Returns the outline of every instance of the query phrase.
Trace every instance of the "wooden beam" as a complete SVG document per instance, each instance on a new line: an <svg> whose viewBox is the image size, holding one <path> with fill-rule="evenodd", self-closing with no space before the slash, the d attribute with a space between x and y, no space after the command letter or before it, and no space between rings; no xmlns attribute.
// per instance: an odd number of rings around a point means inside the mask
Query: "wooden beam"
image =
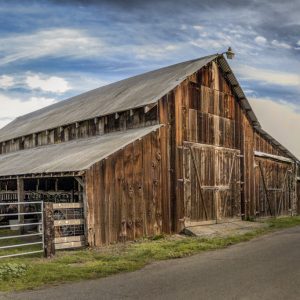
<svg viewBox="0 0 300 300"><path fill-rule="evenodd" d="M71 242L55 244L55 248L58 250L66 249L79 248L83 247L85 246L85 242L83 241L78 241L76 242Z"/></svg>
<svg viewBox="0 0 300 300"><path fill-rule="evenodd" d="M55 220L54 222L54 226L58 226L73 225L83 225L85 224L85 220L83 219L71 219L67 220Z"/></svg>
<svg viewBox="0 0 300 300"><path fill-rule="evenodd" d="M54 241L55 237L54 218L53 211L54 213L53 207L53 203L47 203L49 202L45 203L44 204L44 225L43 223L44 229L44 254L46 258L50 258L54 256L55 254L55 245Z"/></svg>
<svg viewBox="0 0 300 300"><path fill-rule="evenodd" d="M53 206L54 209L68 209L83 208L83 203L54 203Z"/></svg>
<svg viewBox="0 0 300 300"><path fill-rule="evenodd" d="M275 155L273 155L271 154L258 151L255 151L254 154L257 158L258 157L270 159L277 161L279 161L289 163L294 163L294 161L293 160L286 157Z"/></svg>
<svg viewBox="0 0 300 300"><path fill-rule="evenodd" d="M197 177L197 179L199 187L200 196L202 204L204 208L206 220L208 220L208 214L204 199L204 197L202 191L201 180L198 168L197 167L195 158L194 151L192 147L190 147L192 159L196 173Z"/></svg>
<svg viewBox="0 0 300 300"><path fill-rule="evenodd" d="M153 103L155 104L146 105L144 108L144 113L147 113L151 110L156 106L157 106L157 103Z"/></svg>
<svg viewBox="0 0 300 300"><path fill-rule="evenodd" d="M54 240L56 244L62 243L66 243L75 242L85 241L85 236L83 235L79 235L81 236L75 236L61 237L54 238L56 239Z"/></svg>
<svg viewBox="0 0 300 300"><path fill-rule="evenodd" d="M232 152L236 153L238 155L240 154L240 150L239 149L235 149L223 147L208 144L196 143L192 142L184 141L184 146L188 147L189 149L192 145L195 148L208 148L218 150Z"/></svg>
<svg viewBox="0 0 300 300"><path fill-rule="evenodd" d="M83 189L85 186L85 184L82 178L78 177L74 177L75 179L79 184Z"/></svg>
<svg viewBox="0 0 300 300"><path fill-rule="evenodd" d="M83 175L85 171L77 171L73 172L69 172L53 173L46 173L40 174L42 173L36 174L32 174L16 175L12 175L2 176L1 175L0 180L7 180L21 178L25 179L26 178L31 178L29 179L38 178L43 178L62 177L70 177L81 176Z"/></svg>
<svg viewBox="0 0 300 300"><path fill-rule="evenodd" d="M24 202L24 179L18 178L17 181L17 190L18 202ZM24 224L24 215L22 214L23 215L18 215L18 220L19 224ZM24 206L23 204L19 204L18 207L18 212L20 213L24 213ZM21 231L24 231L24 226L22 226L21 229Z"/></svg>

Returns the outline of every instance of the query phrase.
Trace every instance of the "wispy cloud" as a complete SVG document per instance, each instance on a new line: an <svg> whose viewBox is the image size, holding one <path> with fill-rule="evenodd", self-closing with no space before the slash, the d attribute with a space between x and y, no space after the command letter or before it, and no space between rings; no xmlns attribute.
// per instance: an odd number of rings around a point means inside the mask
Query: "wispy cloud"
<svg viewBox="0 0 300 300"><path fill-rule="evenodd" d="M292 46L284 42L280 42L276 40L274 40L270 43L275 47L278 48L287 49L291 49L292 47Z"/></svg>
<svg viewBox="0 0 300 300"><path fill-rule="evenodd" d="M6 75L2 75L1 77L0 75L0 89L7 89L13 86L14 84L14 78L11 76Z"/></svg>
<svg viewBox="0 0 300 300"><path fill-rule="evenodd" d="M71 89L68 82L63 78L58 77L54 76L47 78L43 78L39 75L36 74L27 76L26 81L27 85L32 89L39 89L43 91L55 93L64 93L69 90Z"/></svg>
<svg viewBox="0 0 300 300"><path fill-rule="evenodd" d="M285 86L300 87L300 75L295 73L282 72L275 70L266 69L262 69L244 65L243 65L236 67L236 70L240 77L244 79L245 80L255 81L259 81L267 84L274 85Z"/></svg>
<svg viewBox="0 0 300 300"><path fill-rule="evenodd" d="M107 48L102 41L98 38L90 35L84 31L66 28L58 28L60 29L43 30L28 34L20 34L9 36L11 37L0 38L0 51L2 58L0 58L0 65L2 65L22 60L31 60L49 56L56 57L92 57L101 55Z"/></svg>

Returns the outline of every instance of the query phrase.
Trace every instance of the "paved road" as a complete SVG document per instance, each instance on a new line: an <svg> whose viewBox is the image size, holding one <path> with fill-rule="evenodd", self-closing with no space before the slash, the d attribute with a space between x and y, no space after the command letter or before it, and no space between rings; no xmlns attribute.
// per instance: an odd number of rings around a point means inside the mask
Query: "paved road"
<svg viewBox="0 0 300 300"><path fill-rule="evenodd" d="M31 299L46 300L109 299L183 299L187 300L194 299L273 299L300 299L300 226L259 238L249 242L236 245L226 249L209 252L187 258L156 263L136 272L118 275L103 279L63 285L42 290L5 296L4 299L20 299L24 300Z"/></svg>

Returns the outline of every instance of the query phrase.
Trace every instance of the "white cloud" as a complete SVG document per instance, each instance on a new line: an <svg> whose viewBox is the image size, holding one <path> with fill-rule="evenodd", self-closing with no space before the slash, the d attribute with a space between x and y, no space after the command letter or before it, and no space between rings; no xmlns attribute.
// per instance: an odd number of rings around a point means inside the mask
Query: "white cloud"
<svg viewBox="0 0 300 300"><path fill-rule="evenodd" d="M103 42L98 38L88 35L85 31L65 28L60 29L44 30L30 34L22 35L19 34L4 38L0 38L0 53L5 53L0 60L0 65L8 64L9 63L20 60L24 60L35 59L47 56L58 57L70 56L73 57L94 57L104 53L107 49Z"/></svg>
<svg viewBox="0 0 300 300"><path fill-rule="evenodd" d="M254 37L253 36L254 32L243 27L239 26L233 28L229 25L224 28L212 29L207 27L203 28L206 30L197 30L195 34L187 36L188 42L191 46L187 53L192 50L192 55L195 55L196 50L204 55L225 51L230 46L238 53L239 57L248 56L249 52L253 53L258 49L253 42ZM194 47L200 48L202 51L194 49Z"/></svg>
<svg viewBox="0 0 300 300"><path fill-rule="evenodd" d="M265 69L261 69L244 65L242 65L236 68L237 72L243 79L250 80L261 81L268 84L273 84L281 86L292 86L299 87L300 85L300 75L295 73L282 72L278 71Z"/></svg>
<svg viewBox="0 0 300 300"><path fill-rule="evenodd" d="M276 41L278 40L273 40L271 43L274 47L279 48L285 49L289 49L293 48L288 44L283 42Z"/></svg>
<svg viewBox="0 0 300 300"><path fill-rule="evenodd" d="M17 117L26 114L57 102L55 99L50 98L36 97L32 97L26 101L21 101L21 99L17 99L8 97L4 95L0 94L0 103L1 107L0 114L0 127L4 126Z"/></svg>
<svg viewBox="0 0 300 300"><path fill-rule="evenodd" d="M145 45L139 45L130 50L136 55L134 56L138 59L160 59L167 58L170 56L170 52L174 52L180 49L180 45L171 44L159 45L143 44Z"/></svg>
<svg viewBox="0 0 300 300"><path fill-rule="evenodd" d="M273 100L265 98L252 98L254 99L249 99L257 116L261 123L263 128L281 143L286 147L295 155L300 159L300 141L299 137L300 127L300 105L294 105L284 101L277 102Z"/></svg>
<svg viewBox="0 0 300 300"><path fill-rule="evenodd" d="M254 40L256 44L257 44L261 46L265 46L278 48L283 49L291 49L292 47L288 44L284 42L281 42L275 39L273 40L269 43L267 39L265 37L261 36L257 36Z"/></svg>
<svg viewBox="0 0 300 300"><path fill-rule="evenodd" d="M39 75L28 75L26 79L26 83L30 88L35 89L40 89L47 92L59 93L63 93L71 89L68 83L65 79L58 77L53 76L46 79L41 78Z"/></svg>
<svg viewBox="0 0 300 300"><path fill-rule="evenodd" d="M254 40L256 44L261 45L261 46L266 45L267 41L266 38L265 38L262 36L257 36Z"/></svg>
<svg viewBox="0 0 300 300"><path fill-rule="evenodd" d="M194 28L194 29L198 31L203 31L204 27L200 25L196 25L192 27Z"/></svg>
<svg viewBox="0 0 300 300"><path fill-rule="evenodd" d="M14 78L10 76L6 75L2 75L1 77L0 75L0 88L5 89L6 89L14 85Z"/></svg>
<svg viewBox="0 0 300 300"><path fill-rule="evenodd" d="M300 39L297 43L298 46L300 46Z"/></svg>

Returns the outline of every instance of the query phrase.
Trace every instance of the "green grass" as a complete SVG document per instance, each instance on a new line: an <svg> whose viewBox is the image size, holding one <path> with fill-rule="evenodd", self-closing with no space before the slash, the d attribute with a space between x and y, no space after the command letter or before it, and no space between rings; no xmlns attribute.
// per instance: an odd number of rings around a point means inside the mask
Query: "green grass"
<svg viewBox="0 0 300 300"><path fill-rule="evenodd" d="M271 219L265 221L268 226L240 235L236 235L223 238L219 237L212 238L180 237L169 236L143 240L133 243L120 244L96 250L65 251L57 253L56 257L52 259L45 259L37 256L13 258L0 260L0 277L0 291L7 291L31 289L51 284L104 277L110 275L122 272L127 272L137 270L154 261L186 257L203 251L221 249L240 242L248 241L258 236L277 230L300 225L300 217L290 217L288 218Z"/></svg>

